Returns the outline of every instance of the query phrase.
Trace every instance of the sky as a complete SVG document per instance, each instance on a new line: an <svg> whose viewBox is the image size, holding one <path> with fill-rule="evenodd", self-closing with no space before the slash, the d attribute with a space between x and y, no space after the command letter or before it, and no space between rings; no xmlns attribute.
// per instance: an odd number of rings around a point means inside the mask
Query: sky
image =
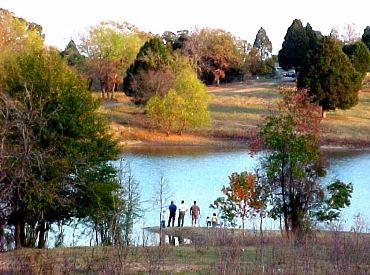
<svg viewBox="0 0 370 275"><path fill-rule="evenodd" d="M370 0L353 0L349 1L335 0L298 0L294 1L278 0L266 0L262 1L250 0L188 0L184 1L168 0L105 0L101 1L95 0L66 0L62 1L52 0L0 0L0 8L6 9L12 12L17 16L42 25L46 44L63 50L70 39L78 40L79 36L87 31L88 27L96 25L100 22L111 20L119 22L126 21L137 26L143 31L161 34L165 31L190 30L196 27L201 28L205 27L220 28L230 32L234 35L253 44L257 32L260 27L264 28L273 46L273 53L276 54L281 47L287 29L295 18L302 20L304 26L308 21L314 29L320 31L326 36L334 26L342 33L347 24L355 24L357 32L361 35L366 26L370 24Z"/></svg>

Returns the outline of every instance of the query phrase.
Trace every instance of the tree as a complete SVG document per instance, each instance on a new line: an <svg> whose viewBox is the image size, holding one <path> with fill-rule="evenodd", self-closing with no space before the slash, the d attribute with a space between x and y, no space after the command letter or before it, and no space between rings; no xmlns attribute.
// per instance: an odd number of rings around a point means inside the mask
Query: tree
<svg viewBox="0 0 370 275"><path fill-rule="evenodd" d="M0 186L6 186L6 190L0 194L0 205L7 205L6 209L2 212L8 226L15 226L15 240L17 248L24 246L35 247L38 239L37 247L44 247L47 233L52 223L69 219L74 217L83 218L99 214L92 209L99 209L100 213L112 208L112 191L119 187L115 180L115 170L107 161L114 159L118 152L115 143L107 133L105 122L97 112L98 102L92 98L86 88L85 82L66 66L57 51L36 49L31 48L7 58L0 82L0 92L2 100L0 113L4 119L0 119L1 129L8 129L1 132L2 148L0 153L2 177Z"/></svg>
<svg viewBox="0 0 370 275"><path fill-rule="evenodd" d="M262 197L261 189L257 187L258 185L258 178L256 174L246 172L238 173L234 172L229 177L229 186L222 188L222 192L227 197L218 197L210 207L216 209L220 209L222 214L221 218L228 220L230 223L234 223L236 218L242 218L242 228L244 231L245 225L245 218L256 216L256 213L261 212L264 206L264 201Z"/></svg>
<svg viewBox="0 0 370 275"><path fill-rule="evenodd" d="M261 179L269 191L271 207L270 214L274 219L283 218L286 232L288 236L290 231L296 236L300 237L309 226L313 220L330 220L338 218L340 209L349 205L353 185L337 181L329 184L325 187L320 180L326 173L322 163L318 141L318 128L320 120L320 109L316 106L311 104L306 90L287 89L283 91L285 95L283 101L279 104L278 112L268 117L260 130L260 139L264 147L270 153L261 160Z"/></svg>
<svg viewBox="0 0 370 275"><path fill-rule="evenodd" d="M118 175L118 181L120 185L120 189L118 195L120 199L119 201L115 202L114 215L113 213L114 218L112 224L113 228L112 229L113 244L116 244L129 246L131 242L133 227L136 219L140 217L142 211L140 207L140 203L139 184L135 179L132 174L130 166L121 159L119 164Z"/></svg>
<svg viewBox="0 0 370 275"><path fill-rule="evenodd" d="M232 68L241 68L243 61L242 47L239 47L239 41L229 33L219 29L195 29L186 41L184 50L189 56L196 67L199 78L208 85L216 81L214 71L217 70L223 70L226 79Z"/></svg>
<svg viewBox="0 0 370 275"><path fill-rule="evenodd" d="M166 44L170 45L173 50L175 50L179 49L180 51L184 49L186 41L188 41L189 37L189 31L187 30L180 30L182 31L177 31L177 33L176 34L170 31L165 31L162 36L162 38L166 43Z"/></svg>
<svg viewBox="0 0 370 275"><path fill-rule="evenodd" d="M128 68L124 82L124 91L126 95L134 97L134 101L137 103L145 103L153 95L158 93L163 94L167 93L169 88L167 84L171 85L171 75L170 77L171 66L174 62L174 56L171 48L167 45L165 45L159 37L153 37L144 44L140 49L133 64Z"/></svg>
<svg viewBox="0 0 370 275"><path fill-rule="evenodd" d="M362 36L362 40L367 47L368 47L368 48L370 52L370 26L367 26L364 30L364 32Z"/></svg>
<svg viewBox="0 0 370 275"><path fill-rule="evenodd" d="M186 127L194 127L203 125L209 122L208 101L208 96L205 87L197 78L196 74L189 64L183 66L185 67L179 67L177 75L170 89L166 95L162 96L158 94L151 97L146 106L147 113L154 124L166 131L167 135L169 135L173 129L177 129L177 133L181 134Z"/></svg>
<svg viewBox="0 0 370 275"><path fill-rule="evenodd" d="M79 46L81 50L88 58L88 65L90 77L99 81L102 96L103 98L106 92L108 98L108 90L111 90L111 99L114 95L114 92L118 89L118 85L122 83L124 74L135 58L142 44L147 37L134 26L127 23L120 24L116 22L103 22L98 25L93 27L90 27L89 34L83 37Z"/></svg>
<svg viewBox="0 0 370 275"><path fill-rule="evenodd" d="M347 55L351 62L355 70L359 73L360 73L362 80L366 73L370 65L370 53L368 49L365 44L361 41L359 41L352 44L348 44L343 46L343 52Z"/></svg>
<svg viewBox="0 0 370 275"><path fill-rule="evenodd" d="M344 28L344 32L345 32L342 36L342 40L344 44L351 44L358 40L359 40L359 35L356 30L356 27L354 23L350 24L346 24Z"/></svg>
<svg viewBox="0 0 370 275"><path fill-rule="evenodd" d="M75 42L71 39L64 50L60 53L62 57L66 60L68 65L76 68L78 72L82 74L86 74L87 73L86 62L86 57L80 53Z"/></svg>
<svg viewBox="0 0 370 275"><path fill-rule="evenodd" d="M164 241L163 230L161 221L164 219L163 214L164 211L166 207L165 205L169 200L172 195L172 192L169 185L164 176L161 176L161 177L157 185L154 190L154 203L157 208L158 206L159 217L158 215L159 220L160 230L160 241L159 245L162 246L164 245Z"/></svg>
<svg viewBox="0 0 370 275"><path fill-rule="evenodd" d="M4 9L0 9L0 49L1 53L0 58L0 67L6 58L28 48L39 49L43 48L43 40L42 27L35 23L26 21L26 20L17 17L12 13Z"/></svg>
<svg viewBox="0 0 370 275"><path fill-rule="evenodd" d="M302 65L298 78L298 87L304 87L309 88L309 93L313 100L321 106L325 117L325 111L338 109L349 109L358 103L358 92L361 87L361 78L360 74L356 72L348 58L343 52L340 47L333 38L325 37L320 42L318 47L309 51Z"/></svg>
<svg viewBox="0 0 370 275"><path fill-rule="evenodd" d="M271 55L272 51L272 44L267 35L265 30L261 27L257 33L256 36L253 46L255 48L259 51L260 61L262 64L262 61L266 59Z"/></svg>
<svg viewBox="0 0 370 275"><path fill-rule="evenodd" d="M312 30L311 26L307 22L306 28L304 28L301 21L296 18L288 29L283 41L282 48L278 54L278 58L280 65L285 69L295 68L296 71L299 71L308 50L316 46L317 37L322 35Z"/></svg>

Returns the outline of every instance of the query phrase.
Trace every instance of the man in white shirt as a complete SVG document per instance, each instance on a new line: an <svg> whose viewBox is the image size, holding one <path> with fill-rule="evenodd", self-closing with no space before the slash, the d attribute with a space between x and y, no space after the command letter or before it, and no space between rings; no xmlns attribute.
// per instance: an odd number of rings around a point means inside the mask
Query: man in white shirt
<svg viewBox="0 0 370 275"><path fill-rule="evenodd" d="M181 203L178 208L179 209L178 226L179 227L183 227L185 214L188 208L187 207L185 203L184 204L184 200L182 200Z"/></svg>

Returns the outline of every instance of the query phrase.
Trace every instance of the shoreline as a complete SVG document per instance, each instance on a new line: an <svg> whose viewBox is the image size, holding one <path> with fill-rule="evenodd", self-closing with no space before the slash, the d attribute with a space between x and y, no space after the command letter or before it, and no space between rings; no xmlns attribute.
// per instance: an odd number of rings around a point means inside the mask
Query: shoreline
<svg viewBox="0 0 370 275"><path fill-rule="evenodd" d="M238 139L233 140L229 139L208 139L205 143L204 139L196 139L189 141L155 140L145 141L147 140L135 140L119 141L119 146L122 153L128 149L137 148L169 148L182 147L186 148L223 149L248 149L249 145L248 142L251 138L247 138L242 140ZM370 151L370 141L369 143L358 140L343 146L342 142L334 143L332 142L320 144L320 148L324 151Z"/></svg>

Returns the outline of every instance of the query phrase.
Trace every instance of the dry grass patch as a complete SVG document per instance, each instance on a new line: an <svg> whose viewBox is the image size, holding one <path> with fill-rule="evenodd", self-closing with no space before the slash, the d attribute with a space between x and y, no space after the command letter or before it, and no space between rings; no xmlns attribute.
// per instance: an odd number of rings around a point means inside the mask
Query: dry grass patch
<svg viewBox="0 0 370 275"><path fill-rule="evenodd" d="M208 88L210 99L209 109L211 114L211 125L189 131L180 136L173 134L168 137L160 131L153 128L144 111L144 107L133 104L130 99L121 92L116 93L116 98L112 101L104 100L100 111L105 115L112 125L111 130L115 137L123 144L142 142L177 144L187 145L220 144L220 138L224 142L247 141L256 131L263 121L265 117L273 111L277 102L281 97L279 90L279 83L273 81L267 82L261 82L236 83L224 85L218 87L212 86ZM322 121L323 141L325 145L356 146L370 146L370 88L366 87L360 92L358 105L348 110L337 110L333 112L328 112L327 118ZM95 93L96 97L100 97L100 93ZM284 85L295 85L291 84L284 83Z"/></svg>

